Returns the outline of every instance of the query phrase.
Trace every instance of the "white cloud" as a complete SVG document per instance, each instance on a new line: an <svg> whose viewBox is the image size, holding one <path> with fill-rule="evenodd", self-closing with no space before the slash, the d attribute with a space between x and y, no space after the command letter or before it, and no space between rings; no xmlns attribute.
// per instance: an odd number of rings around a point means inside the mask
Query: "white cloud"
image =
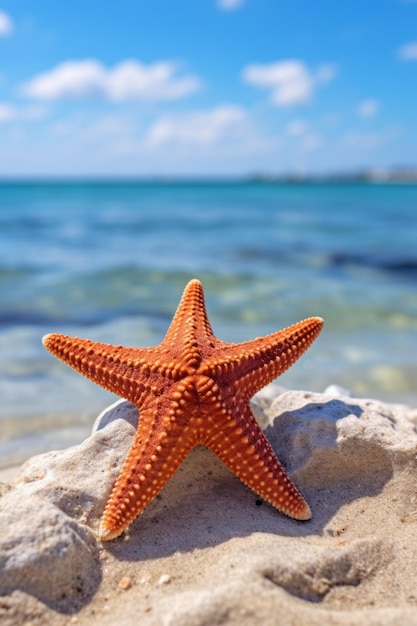
<svg viewBox="0 0 417 626"><path fill-rule="evenodd" d="M230 11L236 10L242 7L244 3L244 0L218 0L217 3L218 6L221 10Z"/></svg>
<svg viewBox="0 0 417 626"><path fill-rule="evenodd" d="M7 36L12 33L13 27L13 23L9 15L4 12L0 10L0 37L3 36Z"/></svg>
<svg viewBox="0 0 417 626"><path fill-rule="evenodd" d="M359 103L357 109L357 113L359 117L364 118L369 118L375 116L378 112L380 107L379 102L375 99L366 99Z"/></svg>
<svg viewBox="0 0 417 626"><path fill-rule="evenodd" d="M126 60L116 65L112 68L107 68L97 60L90 59L78 61L68 61L61 64L49 71L36 76L22 87L22 92L27 96L38 99L47 100L70 99L82 99L92 97L100 97L115 101L139 100L156 101L180 99L196 91L200 85L199 79L193 75L177 76L178 67L175 63L168 61L158 62L147 66L136 60Z"/></svg>
<svg viewBox="0 0 417 626"><path fill-rule="evenodd" d="M288 106L303 103L310 99L313 88L312 79L307 69L303 63L295 60L290 60L263 65L257 64L252 64L246 67L243 71L243 79L248 83L257 87L272 89L272 102L278 106Z"/></svg>
<svg viewBox="0 0 417 626"><path fill-rule="evenodd" d="M402 46L399 50L398 53L399 58L404 61L417 60L417 41L415 42L411 42Z"/></svg>
<svg viewBox="0 0 417 626"><path fill-rule="evenodd" d="M242 75L243 80L256 87L270 89L272 102L277 106L284 107L289 107L304 104L311 100L316 84L329 82L336 74L335 66L328 64L321 66L315 75L311 73L304 63L298 60L286 60L263 65L259 64L251 64L244 68Z"/></svg>
<svg viewBox="0 0 417 626"><path fill-rule="evenodd" d="M170 143L187 144L212 145L223 139L238 135L241 128L247 121L247 114L241 107L228 105L223 105L210 110L194 112L177 116L170 116L162 117L153 124L148 133L147 138L148 145L155 147Z"/></svg>

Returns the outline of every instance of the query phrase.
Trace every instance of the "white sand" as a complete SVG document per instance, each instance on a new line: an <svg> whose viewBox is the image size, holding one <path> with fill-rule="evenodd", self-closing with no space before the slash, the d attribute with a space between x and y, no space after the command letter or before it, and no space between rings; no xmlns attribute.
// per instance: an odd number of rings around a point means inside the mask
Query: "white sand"
<svg viewBox="0 0 417 626"><path fill-rule="evenodd" d="M295 522L261 502L208 451L198 447L188 458L158 498L153 501L122 538L102 544L94 537L107 496L134 434L135 410L129 404L119 405L117 414L107 415L108 425L94 433L85 443L64 452L44 454L27 462L14 477L2 471L0 478L4 483L0 500L0 624L5 625L48 624L172 626L241 625L391 625L417 623L417 487L415 411L378 402L291 391L275 398L270 388L255 398L254 411L263 424L275 451L310 504L314 518L309 522Z"/></svg>

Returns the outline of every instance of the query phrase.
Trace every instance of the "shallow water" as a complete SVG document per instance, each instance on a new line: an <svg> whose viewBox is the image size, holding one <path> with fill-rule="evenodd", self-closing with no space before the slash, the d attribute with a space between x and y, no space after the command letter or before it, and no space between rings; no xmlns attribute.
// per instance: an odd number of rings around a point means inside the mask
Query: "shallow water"
<svg viewBox="0 0 417 626"><path fill-rule="evenodd" d="M266 334L313 314L325 318L325 330L310 351L279 380L282 385L319 391L334 382L359 395L417 404L417 186L366 185L178 184L91 183L43 184L0 184L0 394L0 466L19 461L36 452L77 442L88 433L94 416L115 397L76 374L43 350L40 339L45 332L61 332L107 342L146 346L160 343L188 279L198 277L204 284L210 321L219 339L239 341Z"/></svg>

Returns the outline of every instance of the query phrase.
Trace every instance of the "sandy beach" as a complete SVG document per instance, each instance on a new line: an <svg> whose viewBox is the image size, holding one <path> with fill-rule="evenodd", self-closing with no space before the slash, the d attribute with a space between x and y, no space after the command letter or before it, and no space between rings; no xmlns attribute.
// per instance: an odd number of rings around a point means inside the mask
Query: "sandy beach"
<svg viewBox="0 0 417 626"><path fill-rule="evenodd" d="M117 623L123 626L138 622L145 625L262 624L417 624L415 578L417 572L416 411L405 406L335 395L289 392L272 385L256 395L251 405L276 453L311 506L313 517L310 522L297 522L277 512L237 480L212 453L200 447L193 451L160 495L144 511L121 538L102 544L97 538L98 525L105 501L133 437L138 416L134 406L122 400L99 416L92 435L79 446L34 457L21 466L1 472L0 523L4 533L0 541L0 618L2 624L75 624L84 625Z"/></svg>

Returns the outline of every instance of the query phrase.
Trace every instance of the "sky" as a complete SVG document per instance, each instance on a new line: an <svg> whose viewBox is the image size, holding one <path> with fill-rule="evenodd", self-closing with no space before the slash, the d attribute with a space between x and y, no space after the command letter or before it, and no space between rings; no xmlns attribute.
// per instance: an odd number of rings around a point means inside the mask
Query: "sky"
<svg viewBox="0 0 417 626"><path fill-rule="evenodd" d="M417 0L122 0L114 1L74 0L67 4L50 0L0 0L0 177L91 176L241 176L257 174L330 173L368 168L417 167Z"/></svg>

